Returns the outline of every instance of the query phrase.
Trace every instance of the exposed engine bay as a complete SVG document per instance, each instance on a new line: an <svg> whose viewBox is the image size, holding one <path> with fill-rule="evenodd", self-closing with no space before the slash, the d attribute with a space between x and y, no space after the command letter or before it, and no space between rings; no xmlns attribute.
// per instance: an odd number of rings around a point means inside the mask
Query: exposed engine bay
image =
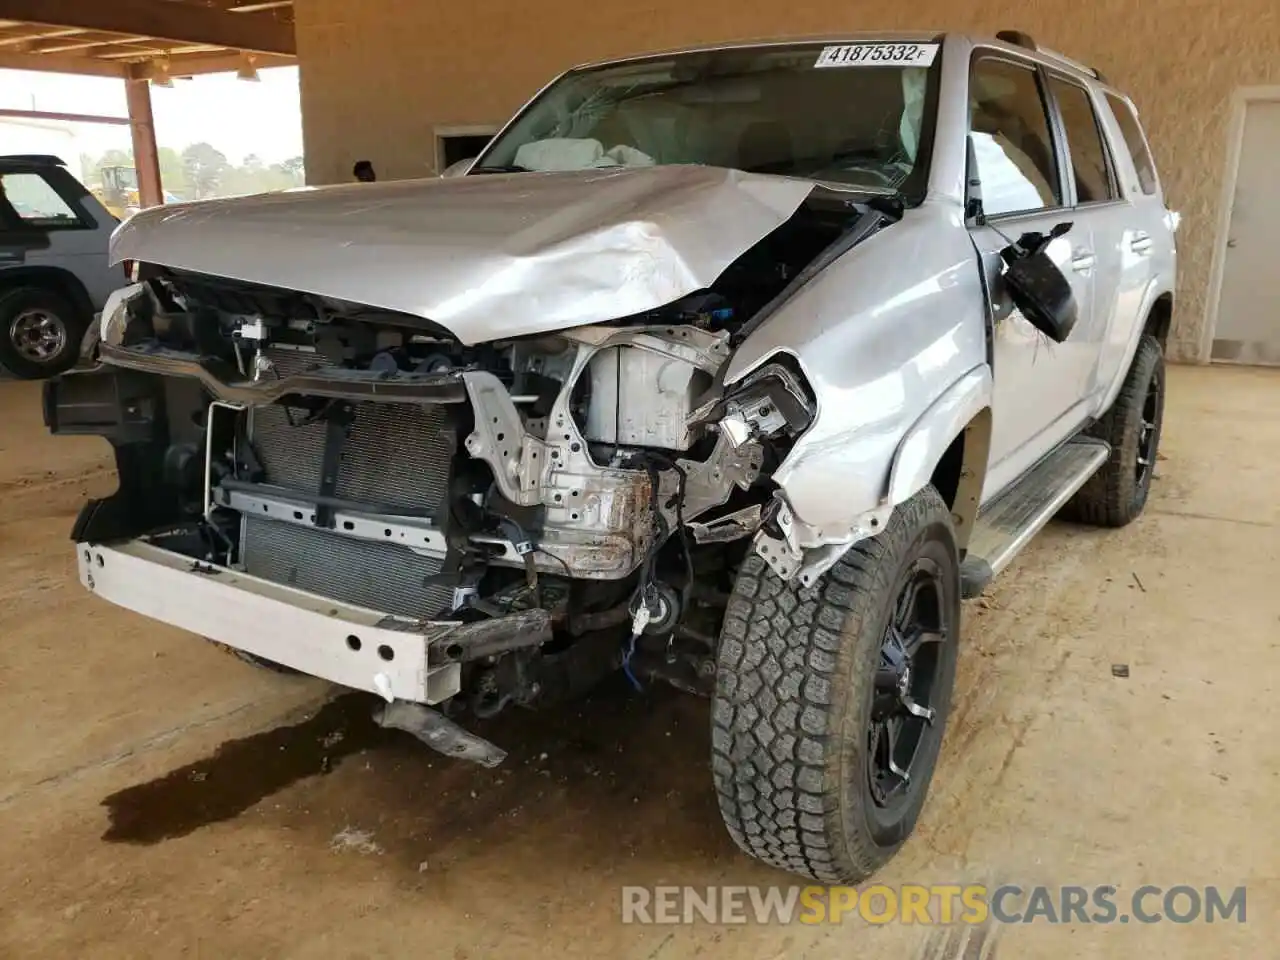
<svg viewBox="0 0 1280 960"><path fill-rule="evenodd" d="M131 537L204 563L411 621L459 621L478 626L444 654L461 664L460 697L480 716L566 692L567 677L594 677L617 667L705 692L729 582L752 537L779 538L780 510L770 473L816 416L816 401L797 363L780 353L728 389L721 377L735 346L812 271L893 219L893 208L816 194L789 219L733 263L712 286L640 316L471 346L419 317L310 294L145 263L104 314L95 370L65 377L48 414L68 432L102 432L116 444L120 491L88 506L77 524L76 540L101 542ZM97 425L82 420L90 408L101 411Z"/></svg>

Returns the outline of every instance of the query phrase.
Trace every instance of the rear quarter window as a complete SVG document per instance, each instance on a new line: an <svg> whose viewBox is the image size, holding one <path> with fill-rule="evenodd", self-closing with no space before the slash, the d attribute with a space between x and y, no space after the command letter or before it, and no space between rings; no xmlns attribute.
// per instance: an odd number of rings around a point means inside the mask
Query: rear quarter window
<svg viewBox="0 0 1280 960"><path fill-rule="evenodd" d="M81 217L51 183L41 173L24 171L0 173L0 197L7 214L12 218L16 218L23 227L45 230L50 229L80 229L86 226Z"/></svg>
<svg viewBox="0 0 1280 960"><path fill-rule="evenodd" d="M1113 94L1107 93L1106 98L1120 128L1127 148L1133 160L1137 173L1140 187L1145 194L1152 195L1157 193L1159 185L1155 165L1146 139L1133 108L1128 102Z"/></svg>

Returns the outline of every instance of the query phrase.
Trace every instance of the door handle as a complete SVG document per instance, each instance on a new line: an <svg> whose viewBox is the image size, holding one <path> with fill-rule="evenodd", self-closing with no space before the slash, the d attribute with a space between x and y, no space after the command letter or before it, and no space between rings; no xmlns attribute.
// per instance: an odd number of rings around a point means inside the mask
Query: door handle
<svg viewBox="0 0 1280 960"><path fill-rule="evenodd" d="M1130 249L1135 253L1141 255L1146 255L1152 252L1153 242L1149 234L1145 232L1139 232L1134 234L1130 242Z"/></svg>
<svg viewBox="0 0 1280 960"><path fill-rule="evenodd" d="M1086 251L1082 251L1075 254L1071 262L1072 269L1076 272L1083 273L1093 269L1096 263L1096 257L1090 252Z"/></svg>

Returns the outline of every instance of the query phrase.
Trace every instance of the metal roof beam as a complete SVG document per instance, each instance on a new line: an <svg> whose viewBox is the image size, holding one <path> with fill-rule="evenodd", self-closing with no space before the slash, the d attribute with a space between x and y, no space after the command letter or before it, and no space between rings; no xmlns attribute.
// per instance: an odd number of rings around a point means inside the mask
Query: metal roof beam
<svg viewBox="0 0 1280 960"><path fill-rule="evenodd" d="M120 117L100 115L0 108L0 117L11 118L71 122L97 123L111 125L130 125L130 120L126 117Z"/></svg>

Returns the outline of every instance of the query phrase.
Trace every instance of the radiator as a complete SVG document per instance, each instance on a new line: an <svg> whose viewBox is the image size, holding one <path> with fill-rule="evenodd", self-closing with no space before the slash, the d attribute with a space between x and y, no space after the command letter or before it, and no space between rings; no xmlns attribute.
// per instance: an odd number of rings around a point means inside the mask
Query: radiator
<svg viewBox="0 0 1280 960"><path fill-rule="evenodd" d="M442 568L441 559L423 557L400 545L363 541L329 530L247 515L242 528L242 561L250 574L328 597L405 616L430 617L450 608L454 588L426 582ZM342 449L334 497L367 505L372 510L435 515L447 494L457 435L450 417L440 405L361 403L354 406L354 418ZM319 492L327 428L324 422L302 423L307 414L277 404L252 410L252 442L268 483L312 496ZM320 355L268 349L275 370L281 377L327 363Z"/></svg>
<svg viewBox="0 0 1280 960"><path fill-rule="evenodd" d="M447 494L451 462L456 446L456 433L444 407L409 404L363 403L355 405L354 421L341 455L336 497L408 511L434 511ZM268 482L312 495L319 489L327 426L324 422L302 423L305 413L276 405L253 409L253 444L266 472ZM284 350L267 350L281 377L326 363L316 355Z"/></svg>
<svg viewBox="0 0 1280 960"><path fill-rule="evenodd" d="M403 616L431 618L452 609L453 587L426 582L440 571L442 560L420 556L403 546L354 539L335 532L246 514L242 529L243 545L242 557L247 573L337 600Z"/></svg>

